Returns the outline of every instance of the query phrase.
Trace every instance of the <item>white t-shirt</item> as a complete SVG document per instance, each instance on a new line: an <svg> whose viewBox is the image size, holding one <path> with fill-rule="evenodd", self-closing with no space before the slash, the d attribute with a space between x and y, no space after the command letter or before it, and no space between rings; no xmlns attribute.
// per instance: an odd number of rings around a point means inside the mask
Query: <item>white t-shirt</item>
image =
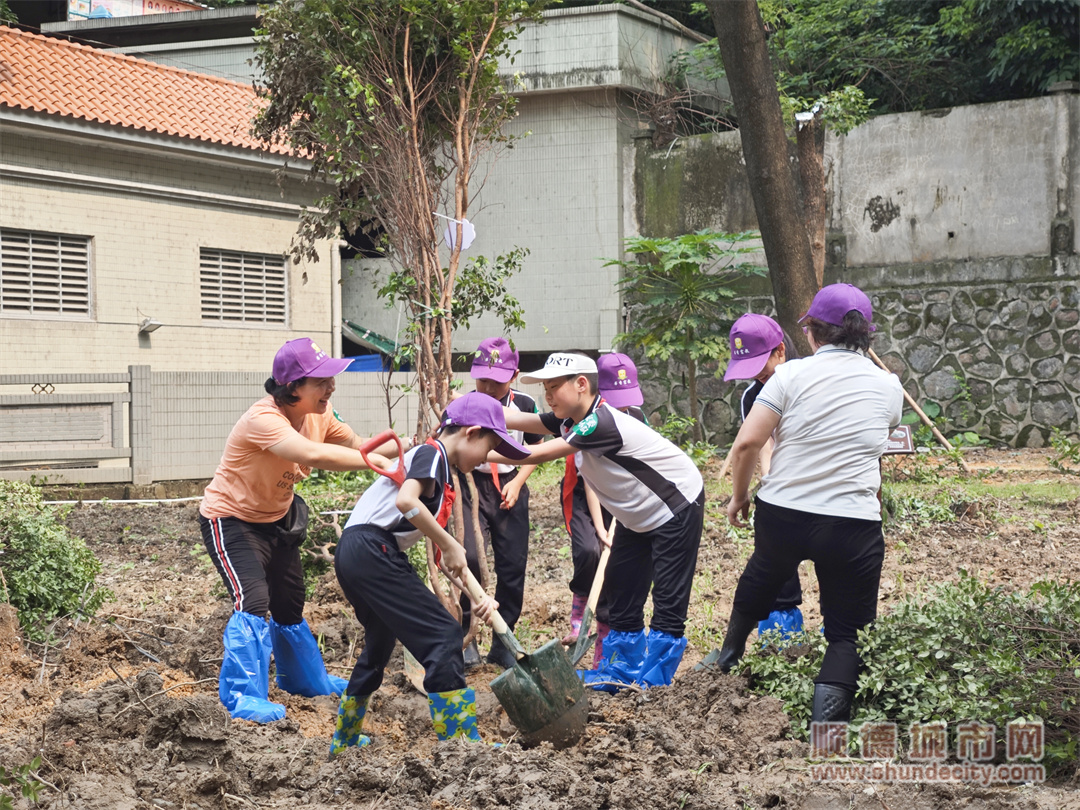
<svg viewBox="0 0 1080 810"><path fill-rule="evenodd" d="M550 413L541 414L541 420L547 429L562 436L580 455L579 474L596 493L601 504L628 529L641 533L661 526L696 500L703 490L703 480L695 465L685 453L646 424L603 403L597 396L589 413L578 423L559 419Z"/></svg>
<svg viewBox="0 0 1080 810"><path fill-rule="evenodd" d="M880 507L877 497L880 481L879 459L884 450L889 432L901 422L903 399L902 385L896 376L881 369L861 353L831 345L820 347L814 356L779 366L757 396L754 407L769 407L781 416L773 435L775 444L769 473L764 478L757 497L770 504L816 514L872 520L880 520Z"/></svg>
<svg viewBox="0 0 1080 810"><path fill-rule="evenodd" d="M374 525L393 534L400 549L405 551L424 537L423 533L401 514L396 505L399 488L392 480L381 475L361 496L345 525L346 529L356 525ZM431 497L420 496L421 503L436 517L440 512L450 477L450 468L445 449L437 440L434 445L428 444L419 445L406 453L403 462L406 466L406 478L420 481L433 480L435 484Z"/></svg>

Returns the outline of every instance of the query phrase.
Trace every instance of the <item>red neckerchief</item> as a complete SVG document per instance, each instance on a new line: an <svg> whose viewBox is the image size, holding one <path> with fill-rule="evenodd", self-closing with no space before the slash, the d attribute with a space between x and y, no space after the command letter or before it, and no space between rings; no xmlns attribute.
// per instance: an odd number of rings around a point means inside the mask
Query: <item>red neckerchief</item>
<svg viewBox="0 0 1080 810"><path fill-rule="evenodd" d="M562 486L562 501L564 517L568 533L572 534L570 526L570 519L572 515L573 503L573 491L579 478L575 460L576 452L566 457L565 470ZM594 413L599 406L606 403L603 397L599 397L587 415Z"/></svg>
<svg viewBox="0 0 1080 810"><path fill-rule="evenodd" d="M440 527L446 530L456 497L456 492L452 483L452 472L445 449L438 441L430 438L425 441L425 444L435 447L441 458L446 465L446 481L439 511L435 518Z"/></svg>

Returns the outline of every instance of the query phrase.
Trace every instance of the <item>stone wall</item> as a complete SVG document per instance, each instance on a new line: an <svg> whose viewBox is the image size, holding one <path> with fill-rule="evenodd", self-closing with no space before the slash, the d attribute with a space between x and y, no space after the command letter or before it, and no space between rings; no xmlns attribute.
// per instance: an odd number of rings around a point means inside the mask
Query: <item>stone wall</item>
<svg viewBox="0 0 1080 810"><path fill-rule="evenodd" d="M843 281L855 284L871 295L878 327L874 348L919 404L934 403L943 410L938 423L946 433L965 430L1018 446L1045 446L1054 427L1076 433L1080 401L1080 234L1073 225L1080 205L1080 96L1068 94L989 105L876 118L841 139L830 135L826 144L828 219L826 283ZM733 231L756 227L737 132L688 139L659 152L638 141L633 206L637 233L664 236L702 228ZM719 445L731 441L738 427L738 400L746 383L726 384L707 371L697 381L705 435ZM658 422L669 412L688 413L684 369L642 363L646 402ZM775 314L768 280L754 279L740 292L735 311ZM875 200L892 212L886 221L876 216Z"/></svg>
<svg viewBox="0 0 1080 810"><path fill-rule="evenodd" d="M844 281L856 284L871 296L878 328L873 346L883 362L899 375L908 393L922 406L932 402L943 410L937 421L946 433L963 430L1018 446L1045 447L1053 427L1076 432L1080 406L1080 257L1072 256L1056 263L1049 260L994 260L941 265L848 269L842 274L827 273L826 283ZM704 372L698 383L701 414L707 438L718 445L730 442L738 428L738 401L746 382L727 384L715 376L715 367ZM687 413L685 371L677 366L659 367L642 360L643 392L654 421L661 421L667 413ZM763 288L738 299L741 309L775 316L771 295Z"/></svg>

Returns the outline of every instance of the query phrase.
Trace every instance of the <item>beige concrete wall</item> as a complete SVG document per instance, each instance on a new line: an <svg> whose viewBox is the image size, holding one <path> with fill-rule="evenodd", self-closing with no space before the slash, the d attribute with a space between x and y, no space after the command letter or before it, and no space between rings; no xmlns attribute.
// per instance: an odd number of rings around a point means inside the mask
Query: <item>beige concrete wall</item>
<svg viewBox="0 0 1080 810"><path fill-rule="evenodd" d="M12 168L0 175L0 227L91 237L92 310L89 319L0 316L1 372L110 372L126 369L129 364L148 364L156 370L269 370L275 350L287 339L306 334L331 348L334 283L329 243L320 246L320 262L287 265L288 313L286 327L224 326L202 321L199 284L199 248L271 254L287 253L297 227L300 197L293 182L279 189L272 167L244 166L179 157L133 148L30 139L15 129L2 132L0 162ZM151 335L139 335L137 325L146 316L165 324Z"/></svg>
<svg viewBox="0 0 1080 810"><path fill-rule="evenodd" d="M153 406L153 480L158 481L209 478L214 473L229 433L238 418L256 401L266 394L262 387L268 374L237 373L161 372L152 374ZM396 386L408 381L410 375L394 374L392 400L397 400L391 416L387 412L382 373L349 373L336 377L337 389L332 400L335 410L358 434L370 436L392 427L403 435L412 435L419 401L414 393L401 396ZM467 374L457 375L468 391L473 389Z"/></svg>
<svg viewBox="0 0 1080 810"><path fill-rule="evenodd" d="M483 186L473 198L469 218L477 229L476 241L464 255L493 257L519 246L529 250L522 272L507 283L507 290L523 302L527 328L513 337L520 351L552 351L560 349L609 349L620 322L620 296L616 288L617 268L603 266L605 258L621 256L623 229L623 169L621 144L629 141L628 115L615 91L594 90L585 92L526 95L519 100L519 114L507 131L524 137L494 162ZM379 278L379 262L355 258L343 266L343 310L347 318L389 337L407 325L407 317L387 308L375 295L372 278ZM491 316L474 321L471 329L455 332L455 349L468 350L485 337L502 332L500 323Z"/></svg>

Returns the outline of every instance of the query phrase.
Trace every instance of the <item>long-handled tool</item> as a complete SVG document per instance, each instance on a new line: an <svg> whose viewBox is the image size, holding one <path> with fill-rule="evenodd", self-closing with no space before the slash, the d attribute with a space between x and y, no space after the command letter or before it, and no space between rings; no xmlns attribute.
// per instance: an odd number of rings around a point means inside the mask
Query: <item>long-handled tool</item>
<svg viewBox="0 0 1080 810"><path fill-rule="evenodd" d="M578 676L559 641L554 639L532 653L526 653L498 612L494 610L491 623L493 631L515 658L515 665L491 681L491 688L513 724L520 730L522 743L528 745L546 741L558 748L568 747L579 741L584 732L588 714L588 702L582 681ZM404 461L399 439L393 431L388 431L365 442L359 451L364 455L390 439L398 443L400 461L395 470L388 471L372 468L401 486L405 479ZM462 583L475 603L482 603L488 597L471 572L466 567Z"/></svg>
<svg viewBox="0 0 1080 810"><path fill-rule="evenodd" d="M606 542L603 547L591 587L583 617L577 641L570 656L570 660L575 667L586 654L588 650L595 642L597 634L590 634L590 630L604 582L607 563L611 552L611 546L616 527L617 521L613 519L607 533Z"/></svg>
<svg viewBox="0 0 1080 810"><path fill-rule="evenodd" d="M546 741L558 748L568 747L578 742L584 733L588 714L588 701L583 685L559 640L551 640L533 653L526 653L499 613L494 610L491 622L493 632L516 659L515 664L494 679L490 686L511 721L519 730L524 746ZM464 583L472 600L478 604L486 598L486 594L470 571L466 568Z"/></svg>
<svg viewBox="0 0 1080 810"><path fill-rule="evenodd" d="M952 452L954 447L939 430L930 418L918 405L906 390L902 388L904 400L916 413L926 426L930 428L933 435L947 451ZM883 362L871 347L868 351L869 357L881 368L890 373L894 373ZM959 465L965 474L971 474L971 469L962 458L958 458Z"/></svg>

